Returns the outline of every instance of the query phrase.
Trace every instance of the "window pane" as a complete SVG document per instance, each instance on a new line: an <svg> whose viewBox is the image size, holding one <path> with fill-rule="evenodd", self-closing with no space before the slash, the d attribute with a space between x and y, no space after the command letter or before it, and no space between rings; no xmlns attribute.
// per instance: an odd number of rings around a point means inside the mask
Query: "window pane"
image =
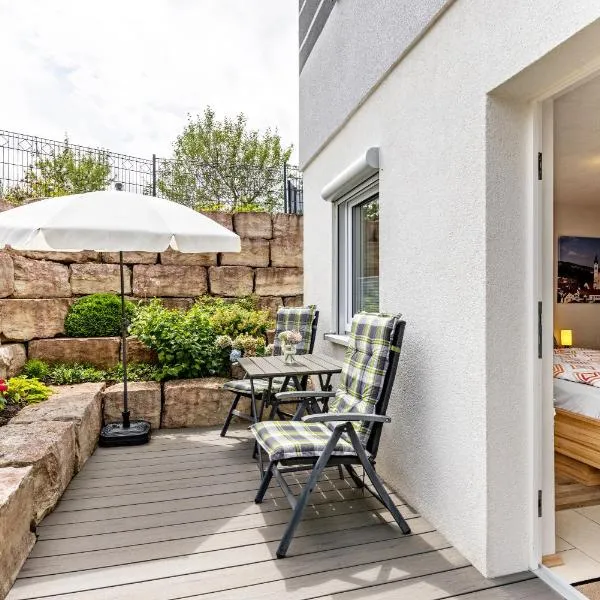
<svg viewBox="0 0 600 600"><path fill-rule="evenodd" d="M362 311L379 312L379 213L378 198L376 197L352 208L352 227L353 231L352 250L353 257L352 268L352 313Z"/></svg>

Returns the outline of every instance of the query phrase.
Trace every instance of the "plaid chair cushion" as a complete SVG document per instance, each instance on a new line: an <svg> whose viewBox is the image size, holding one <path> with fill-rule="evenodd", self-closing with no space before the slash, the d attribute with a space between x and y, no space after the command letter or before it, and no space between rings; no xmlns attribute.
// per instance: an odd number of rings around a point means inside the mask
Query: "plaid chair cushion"
<svg viewBox="0 0 600 600"><path fill-rule="evenodd" d="M249 396L251 395L251 387L249 379L241 379L239 380L232 380L227 382L223 385L223 389ZM255 395L263 394L268 388L268 379L255 379L254 382ZM281 377L275 377L273 381L271 389L272 393L278 393L282 388L285 378ZM292 391L296 389L293 383L289 381L286 387L286 391Z"/></svg>
<svg viewBox="0 0 600 600"><path fill-rule="evenodd" d="M265 421L252 425L250 428L259 444L269 456L269 460L281 460L285 459L320 456L333 432L326 425L319 423L305 423L301 421ZM356 455L351 443L343 435L338 442L334 451L333 455Z"/></svg>
<svg viewBox="0 0 600 600"><path fill-rule="evenodd" d="M365 313L359 313L353 317L351 332L338 387L335 398L329 402L329 412L340 413L350 412L368 414L374 413L382 391L385 375L392 350L391 343L392 332L399 316ZM363 446L367 443L372 424L357 421L354 425ZM330 423L329 426L332 430L336 423Z"/></svg>
<svg viewBox="0 0 600 600"><path fill-rule="evenodd" d="M279 333L287 330L298 331L302 336L302 341L296 345L296 350L297 354L304 354L308 352L310 348L312 339L312 326L314 319L316 308L313 304L306 307L284 308L280 308L277 313L273 355L282 355L281 341L278 338Z"/></svg>

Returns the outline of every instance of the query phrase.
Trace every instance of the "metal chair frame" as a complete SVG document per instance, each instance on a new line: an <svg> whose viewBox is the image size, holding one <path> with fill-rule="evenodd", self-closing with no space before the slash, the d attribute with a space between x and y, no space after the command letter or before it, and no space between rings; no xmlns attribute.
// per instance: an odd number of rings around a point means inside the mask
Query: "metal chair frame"
<svg viewBox="0 0 600 600"><path fill-rule="evenodd" d="M262 479L260 487L255 498L256 504L261 503L273 477L276 479L293 510L293 514L277 550L277 559L285 557L310 495L313 491L324 469L332 467L345 468L358 487L368 489L390 512L403 533L410 534L410 528L393 502L376 472L375 465L383 424L391 422L391 418L386 413L392 388L394 383L405 326L405 321L398 321L391 335L392 350L380 397L375 408L375 414L369 415L358 413L326 413L303 415L306 410L313 406L316 399L325 402L336 395L334 391L318 392L295 391L276 394L278 400L293 400L300 403L294 419L310 423L321 422L340 422L334 428L325 448L320 456L294 458L270 461ZM284 477L285 472L310 471L312 472L299 497L294 495ZM340 437L345 434L352 444L357 456L336 456L332 454ZM363 446L352 423L358 421L373 423L367 443ZM361 465L374 489L365 484L353 467Z"/></svg>

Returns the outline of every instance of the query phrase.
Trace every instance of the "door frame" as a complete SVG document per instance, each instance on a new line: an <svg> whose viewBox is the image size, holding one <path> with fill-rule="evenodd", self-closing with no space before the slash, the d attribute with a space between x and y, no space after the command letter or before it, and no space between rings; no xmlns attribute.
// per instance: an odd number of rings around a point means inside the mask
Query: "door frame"
<svg viewBox="0 0 600 600"><path fill-rule="evenodd" d="M535 503L530 561L532 570L566 598L581 599L585 597L541 564L542 555L555 553L554 449L554 411L552 391L553 326L555 291L554 265L555 261L554 221L554 100L575 88L600 75L600 60L593 62L556 84L532 102L532 152L530 166L533 165L532 216L532 257L533 263L531 296L533 300L531 310L534 339L538 340L538 302L542 303L541 359L536 346L532 351L533 415L531 437L533 441L532 453L533 461L531 493ZM537 506L538 490L542 492L542 517L538 516ZM542 180L538 180L538 155L542 153Z"/></svg>

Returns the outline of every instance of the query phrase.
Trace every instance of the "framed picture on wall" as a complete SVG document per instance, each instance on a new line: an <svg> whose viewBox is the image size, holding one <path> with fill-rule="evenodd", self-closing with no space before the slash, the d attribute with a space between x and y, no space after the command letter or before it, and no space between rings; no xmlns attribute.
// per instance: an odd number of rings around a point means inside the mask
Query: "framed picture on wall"
<svg viewBox="0 0 600 600"><path fill-rule="evenodd" d="M557 279L557 303L600 303L600 238L565 236L559 237Z"/></svg>

